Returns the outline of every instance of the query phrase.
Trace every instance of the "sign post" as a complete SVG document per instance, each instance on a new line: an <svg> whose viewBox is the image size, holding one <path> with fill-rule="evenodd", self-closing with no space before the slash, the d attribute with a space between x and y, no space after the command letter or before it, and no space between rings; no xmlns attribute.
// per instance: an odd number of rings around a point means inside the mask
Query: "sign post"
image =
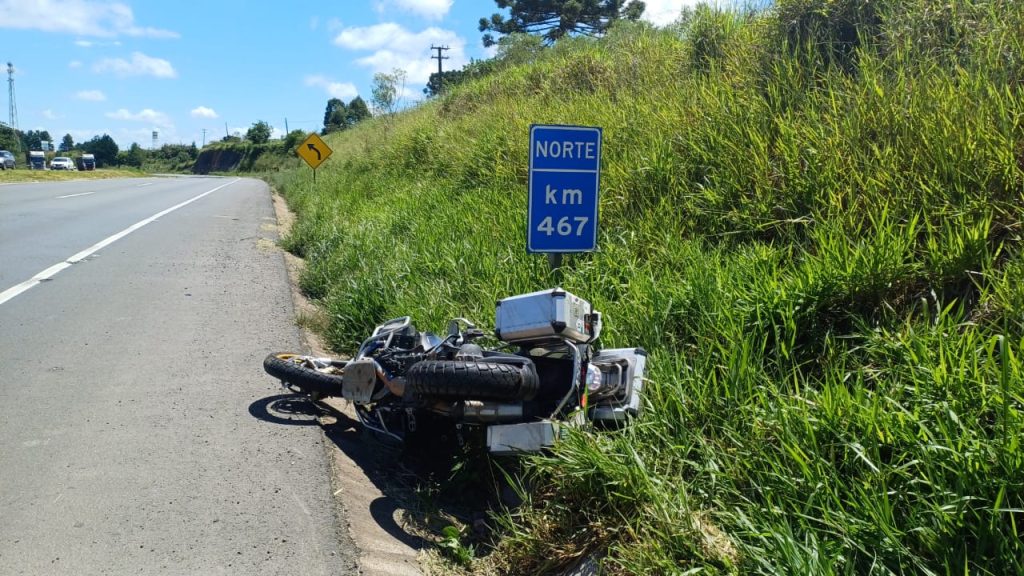
<svg viewBox="0 0 1024 576"><path fill-rule="evenodd" d="M296 151L299 156L313 169L313 177L315 182L316 169L332 155L333 151L316 133L312 133L301 143Z"/></svg>
<svg viewBox="0 0 1024 576"><path fill-rule="evenodd" d="M595 251L597 242L598 206L602 128L555 125L532 125L530 131L529 197L527 231L527 251L531 253L547 253L552 270L560 268L562 253Z"/></svg>

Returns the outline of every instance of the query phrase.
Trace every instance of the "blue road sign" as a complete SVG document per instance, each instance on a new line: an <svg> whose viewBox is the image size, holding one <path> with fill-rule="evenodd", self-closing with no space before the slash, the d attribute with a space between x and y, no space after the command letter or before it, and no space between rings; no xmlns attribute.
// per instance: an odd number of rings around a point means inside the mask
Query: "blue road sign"
<svg viewBox="0 0 1024 576"><path fill-rule="evenodd" d="M528 213L527 250L533 253L583 252L596 250L598 215L598 201L602 128L553 125L532 125L530 134L529 204Z"/></svg>

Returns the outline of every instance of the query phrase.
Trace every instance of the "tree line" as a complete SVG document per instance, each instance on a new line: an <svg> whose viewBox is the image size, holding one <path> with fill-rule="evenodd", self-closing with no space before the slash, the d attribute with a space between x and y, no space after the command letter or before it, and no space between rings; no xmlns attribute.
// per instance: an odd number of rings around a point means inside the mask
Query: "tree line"
<svg viewBox="0 0 1024 576"><path fill-rule="evenodd" d="M113 138L107 134L97 135L88 140L76 143L71 134L65 134L55 147L57 152L70 155L86 153L94 155L99 168L120 166L141 167L144 162L155 160L162 160L171 163L181 163L187 160L194 160L198 153L195 143L188 145L167 144L155 150L146 150L135 142L126 150L121 150ZM30 130L26 131L16 130L4 125L0 125L0 149L7 150L18 156L25 154L30 151L43 149L43 142L54 142L48 130Z"/></svg>
<svg viewBox="0 0 1024 576"><path fill-rule="evenodd" d="M70 153L74 151L93 154L96 158L98 166L114 166L119 165L118 159L119 149L115 141L108 135L96 136L85 142L75 143L71 134L66 134L54 148L60 153ZM30 151L43 149L43 142L53 143L53 138L47 130L30 130L26 131L16 130L4 125L0 125L0 149L8 150L17 155L25 154Z"/></svg>
<svg viewBox="0 0 1024 576"><path fill-rule="evenodd" d="M356 96L347 104L339 98L330 98L325 109L322 134L346 130L359 122L372 116L366 103L361 97Z"/></svg>

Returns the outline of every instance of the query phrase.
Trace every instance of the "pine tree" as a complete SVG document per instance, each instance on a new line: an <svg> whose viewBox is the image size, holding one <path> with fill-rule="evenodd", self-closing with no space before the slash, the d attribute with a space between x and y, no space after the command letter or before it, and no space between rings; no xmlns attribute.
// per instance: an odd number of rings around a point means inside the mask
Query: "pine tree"
<svg viewBox="0 0 1024 576"><path fill-rule="evenodd" d="M518 33L540 34L549 45L568 34L599 35L605 32L610 24L618 19L638 20L646 7L641 0L495 0L498 8L511 10L509 18L497 13L488 18L481 18L478 29L482 32L493 32L503 35ZM493 35L488 33L483 36L483 44L488 47L498 43Z"/></svg>

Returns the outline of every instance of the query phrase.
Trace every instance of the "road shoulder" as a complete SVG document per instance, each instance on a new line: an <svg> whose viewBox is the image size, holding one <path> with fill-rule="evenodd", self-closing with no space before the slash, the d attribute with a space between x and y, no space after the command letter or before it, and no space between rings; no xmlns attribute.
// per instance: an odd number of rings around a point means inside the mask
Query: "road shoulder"
<svg viewBox="0 0 1024 576"><path fill-rule="evenodd" d="M332 472L331 490L342 519L347 517L347 525L342 527L357 547L360 573L369 576L410 576L422 574L420 563L422 540L405 530L404 511L393 497L386 495L379 484L388 474L378 468L380 456L373 448L366 446L351 406L341 400L331 399L324 402L335 414L320 417L325 437L324 445ZM299 278L305 264L304 260L281 249L287 266L297 321L308 352L318 356L331 355L325 342L312 328L324 325L323 312L303 295L299 288ZM288 234L295 219L283 197L275 191L273 195L274 209L277 217L279 238Z"/></svg>

